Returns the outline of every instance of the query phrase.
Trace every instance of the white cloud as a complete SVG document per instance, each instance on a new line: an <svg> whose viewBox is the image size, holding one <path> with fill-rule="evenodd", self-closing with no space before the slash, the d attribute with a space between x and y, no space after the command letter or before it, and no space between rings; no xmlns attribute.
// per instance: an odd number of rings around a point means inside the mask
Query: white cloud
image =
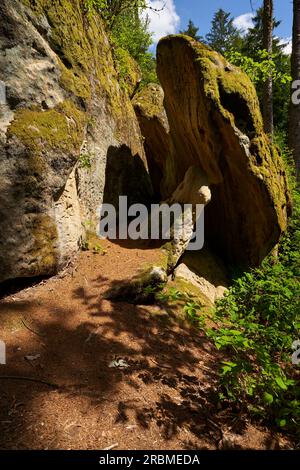
<svg viewBox="0 0 300 470"><path fill-rule="evenodd" d="M174 2L174 0L148 0L148 5L153 9L162 11L154 11L150 9L146 10L145 15L148 15L150 21L150 25L149 29L153 34L153 39L154 43L158 43L159 39L167 35L176 33L178 27L180 22L180 17L178 16Z"/></svg>
<svg viewBox="0 0 300 470"><path fill-rule="evenodd" d="M283 50L284 54L289 55L292 53L292 38L290 37L288 38L284 38L280 39L279 45L280 44L285 46Z"/></svg>
<svg viewBox="0 0 300 470"><path fill-rule="evenodd" d="M253 19L255 15L254 13L246 13L235 18L233 24L234 22L234 26L239 29L242 33L246 33L252 26L253 28Z"/></svg>

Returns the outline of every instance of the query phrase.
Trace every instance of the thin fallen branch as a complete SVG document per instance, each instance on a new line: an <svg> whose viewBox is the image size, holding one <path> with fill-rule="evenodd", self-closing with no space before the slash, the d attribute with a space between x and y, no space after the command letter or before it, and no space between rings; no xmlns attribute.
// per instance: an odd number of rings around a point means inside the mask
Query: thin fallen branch
<svg viewBox="0 0 300 470"><path fill-rule="evenodd" d="M155 359L150 358L150 361L154 363L156 365L161 368L168 369L173 369L173 367L171 366L164 365L160 364L154 360Z"/></svg>
<svg viewBox="0 0 300 470"><path fill-rule="evenodd" d="M23 319L22 318L22 323L26 329L40 337L45 337L45 335L38 332L34 330L26 324L25 320Z"/></svg>
<svg viewBox="0 0 300 470"><path fill-rule="evenodd" d="M103 449L104 451L108 451L113 449L119 446L119 444L117 443L115 444L114 444L110 446Z"/></svg>
<svg viewBox="0 0 300 470"><path fill-rule="evenodd" d="M58 385L45 381L41 379L31 377L21 376L0 376L0 380L13 380L28 381L42 384L52 388L59 388Z"/></svg>

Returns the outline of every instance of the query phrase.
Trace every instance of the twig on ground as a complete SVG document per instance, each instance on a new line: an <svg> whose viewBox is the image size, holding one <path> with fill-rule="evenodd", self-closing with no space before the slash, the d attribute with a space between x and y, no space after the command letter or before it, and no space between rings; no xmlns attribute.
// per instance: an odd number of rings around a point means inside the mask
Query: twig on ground
<svg viewBox="0 0 300 470"><path fill-rule="evenodd" d="M43 384L52 388L59 388L59 386L55 384L45 381L41 379L31 377L19 376L0 376L0 380L14 380L27 381L34 382L38 383Z"/></svg>
<svg viewBox="0 0 300 470"><path fill-rule="evenodd" d="M154 363L156 365L161 368L170 369L170 370L174 368L173 367L165 365L160 364L154 360L155 359L150 358L150 361Z"/></svg>
<svg viewBox="0 0 300 470"><path fill-rule="evenodd" d="M22 318L22 323L25 327L27 329L31 332L41 337L45 337L45 335L34 330L26 324L25 320L23 319Z"/></svg>
<svg viewBox="0 0 300 470"><path fill-rule="evenodd" d="M113 449L119 446L119 445L120 444L116 443L112 445L103 449L104 451L108 451Z"/></svg>

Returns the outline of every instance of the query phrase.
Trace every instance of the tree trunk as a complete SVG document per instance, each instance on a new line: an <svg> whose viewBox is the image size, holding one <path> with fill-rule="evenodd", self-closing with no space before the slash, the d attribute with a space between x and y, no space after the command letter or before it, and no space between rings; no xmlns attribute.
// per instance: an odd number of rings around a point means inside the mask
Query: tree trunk
<svg viewBox="0 0 300 470"><path fill-rule="evenodd" d="M265 132L272 135L274 130L273 123L273 78L271 74L267 80L264 85L263 94L263 115ZM268 53L270 60L272 60L273 44L273 0L264 0L263 30L263 47Z"/></svg>
<svg viewBox="0 0 300 470"><path fill-rule="evenodd" d="M291 98L289 120L289 146L293 154L293 157L295 161L296 167L297 180L299 180L300 174L300 104ZM296 80L300 80L300 0L294 0L294 10L293 33L292 60L291 59L292 71L292 79L294 84ZM292 87L292 98L295 91L295 83Z"/></svg>

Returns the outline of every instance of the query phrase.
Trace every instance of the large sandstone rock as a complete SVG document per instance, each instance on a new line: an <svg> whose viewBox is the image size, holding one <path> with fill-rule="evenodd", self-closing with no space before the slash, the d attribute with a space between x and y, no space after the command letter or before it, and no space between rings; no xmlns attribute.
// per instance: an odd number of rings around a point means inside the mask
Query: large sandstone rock
<svg viewBox="0 0 300 470"><path fill-rule="evenodd" d="M207 299L207 304L213 304L224 296L229 285L229 280L227 271L222 261L206 249L204 249L196 253L192 252L187 252L182 259L182 261L175 270L174 275L175 279L180 281L181 279L197 288L205 298L203 300Z"/></svg>
<svg viewBox="0 0 300 470"><path fill-rule="evenodd" d="M168 155L172 144L169 135L169 125L164 106L164 92L160 85L156 84L149 84L135 95L133 101L134 108L139 122L141 130L145 140L144 145L150 174L155 192L158 199L164 198L167 192L163 186L163 176L165 172L165 165L168 160Z"/></svg>
<svg viewBox="0 0 300 470"><path fill-rule="evenodd" d="M182 207L183 216L179 216L179 220L174 220L174 225L171 230L171 241L167 243L168 255L168 272L172 273L178 262L187 249L193 237L196 222L201 214L199 210L203 207L207 206L211 200L211 193L206 176L199 166L191 166L187 171L182 182L166 202L171 206L178 203Z"/></svg>
<svg viewBox="0 0 300 470"><path fill-rule="evenodd" d="M230 263L244 267L258 265L277 243L287 224L287 218L290 208L290 203L286 176L280 156L263 131L263 125L257 97L254 87L247 76L239 69L231 65L221 56L207 47L185 36L170 36L160 41L157 52L159 78L164 90L164 102L170 129L166 146L171 145L166 153L166 161L160 164L164 166L163 186L169 196L178 188L189 168L197 165L206 177L212 196L205 213L206 233L206 243L213 247L220 255Z"/></svg>
<svg viewBox="0 0 300 470"><path fill-rule="evenodd" d="M86 14L80 0L2 0L0 6L0 70L1 90L6 89L6 100L0 107L0 282L13 278L54 274L78 248L86 229L94 230L97 224L97 210L104 197L110 203L110 194L104 195L106 181L112 178L115 182L114 194L123 193L124 187L134 202L146 202L151 194L140 130L127 92L120 87L111 52L111 48L98 15L91 17ZM131 183L127 177L134 168L135 180Z"/></svg>

